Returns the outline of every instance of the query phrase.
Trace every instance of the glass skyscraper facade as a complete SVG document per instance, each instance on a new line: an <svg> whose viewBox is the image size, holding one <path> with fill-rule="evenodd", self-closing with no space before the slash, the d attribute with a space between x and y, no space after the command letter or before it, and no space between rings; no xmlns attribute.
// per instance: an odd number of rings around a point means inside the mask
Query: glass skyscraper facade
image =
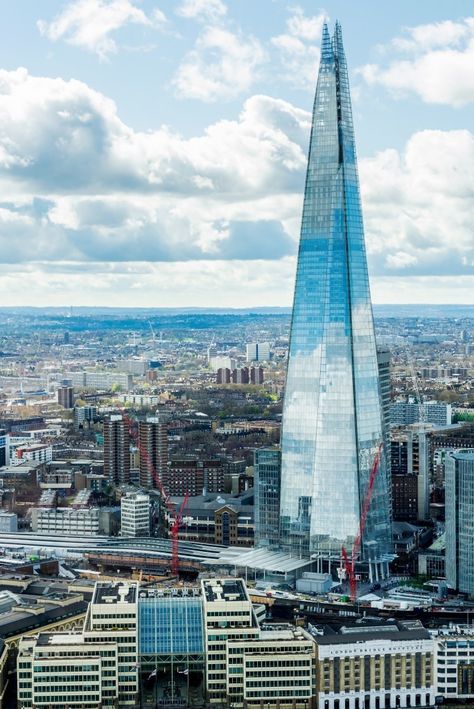
<svg viewBox="0 0 474 709"><path fill-rule="evenodd" d="M446 579L450 587L466 594L474 595L474 452L470 451L459 452L446 456L445 467L446 523Z"/></svg>
<svg viewBox="0 0 474 709"><path fill-rule="evenodd" d="M281 464L281 452L279 448L257 448L254 453L254 489L255 495L254 499L255 519L255 546L277 546L279 541L280 486Z"/></svg>
<svg viewBox="0 0 474 709"><path fill-rule="evenodd" d="M320 66L314 105L295 288L282 428L282 458L280 520L280 541L282 546L302 555L312 554L340 558L342 545L350 555L353 542L360 530L361 513L368 491L370 474L375 456L383 440L381 397L366 257L348 77L340 27L337 23L331 39L327 27L323 29ZM385 458L382 454L362 537L361 558L367 561L386 559L391 550L391 514Z"/></svg>

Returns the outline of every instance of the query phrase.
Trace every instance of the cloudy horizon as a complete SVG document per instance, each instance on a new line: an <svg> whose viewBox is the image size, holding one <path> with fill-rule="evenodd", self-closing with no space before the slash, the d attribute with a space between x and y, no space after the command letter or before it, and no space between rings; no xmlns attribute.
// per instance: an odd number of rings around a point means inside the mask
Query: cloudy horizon
<svg viewBox="0 0 474 709"><path fill-rule="evenodd" d="M341 20L350 72L371 289L374 303L474 303L474 134L471 130L474 98L474 17L469 16L467 2L418 3L416 8L404 0L389 12L375 9L371 0L360 1L358 16L341 1L326 3L324 8L307 0L295 4L269 0L253 3L218 0L56 0L10 9L1 30L5 38L0 53L0 239L3 258L0 288L2 305L92 305L166 307L207 306L254 307L291 305L308 143L322 22Z"/></svg>

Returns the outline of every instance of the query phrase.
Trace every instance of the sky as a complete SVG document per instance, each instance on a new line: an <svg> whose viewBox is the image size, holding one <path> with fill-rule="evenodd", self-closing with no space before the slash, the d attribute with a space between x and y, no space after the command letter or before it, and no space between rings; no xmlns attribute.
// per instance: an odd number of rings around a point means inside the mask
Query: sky
<svg viewBox="0 0 474 709"><path fill-rule="evenodd" d="M157 0L0 0L0 254L0 305L59 305L175 307L229 307L290 306L292 301L312 103L316 83L322 22L341 21L350 76L372 297L375 303L474 303L474 6L471 0L396 0L329 0L324 5L309 0Z"/></svg>

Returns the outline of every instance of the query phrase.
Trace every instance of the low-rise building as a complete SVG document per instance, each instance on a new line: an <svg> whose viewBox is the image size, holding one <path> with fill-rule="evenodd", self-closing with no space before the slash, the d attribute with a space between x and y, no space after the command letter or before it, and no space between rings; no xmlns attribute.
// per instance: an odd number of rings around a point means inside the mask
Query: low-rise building
<svg viewBox="0 0 474 709"><path fill-rule="evenodd" d="M185 540L220 544L233 546L252 547L254 538L254 518L253 491L249 491L243 494L235 496L221 495L211 495L190 497L183 513L182 524L179 529L179 539ZM169 531L173 525L174 515L165 510L165 518ZM176 509L180 509L183 498L173 496L172 500Z"/></svg>
<svg viewBox="0 0 474 709"><path fill-rule="evenodd" d="M434 671L434 642L427 630L415 622L415 626L399 624L342 628L340 632L316 636L318 669L319 709L385 709L397 707L429 707L434 705L436 690Z"/></svg>

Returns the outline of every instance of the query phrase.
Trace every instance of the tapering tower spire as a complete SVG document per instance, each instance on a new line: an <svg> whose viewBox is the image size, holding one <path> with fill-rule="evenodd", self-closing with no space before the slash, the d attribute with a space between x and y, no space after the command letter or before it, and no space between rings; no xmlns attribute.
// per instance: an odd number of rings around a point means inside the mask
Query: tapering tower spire
<svg viewBox="0 0 474 709"><path fill-rule="evenodd" d="M325 24L322 33L320 65L313 112L294 298L282 429L281 544L294 552L338 558L344 545L348 550L361 530L361 516L365 506L373 462L382 441L383 430L376 348L367 267L348 76L340 26L337 22L332 39ZM383 565L391 548L391 517L385 461L383 457L371 491L371 499L362 535L361 559Z"/></svg>

